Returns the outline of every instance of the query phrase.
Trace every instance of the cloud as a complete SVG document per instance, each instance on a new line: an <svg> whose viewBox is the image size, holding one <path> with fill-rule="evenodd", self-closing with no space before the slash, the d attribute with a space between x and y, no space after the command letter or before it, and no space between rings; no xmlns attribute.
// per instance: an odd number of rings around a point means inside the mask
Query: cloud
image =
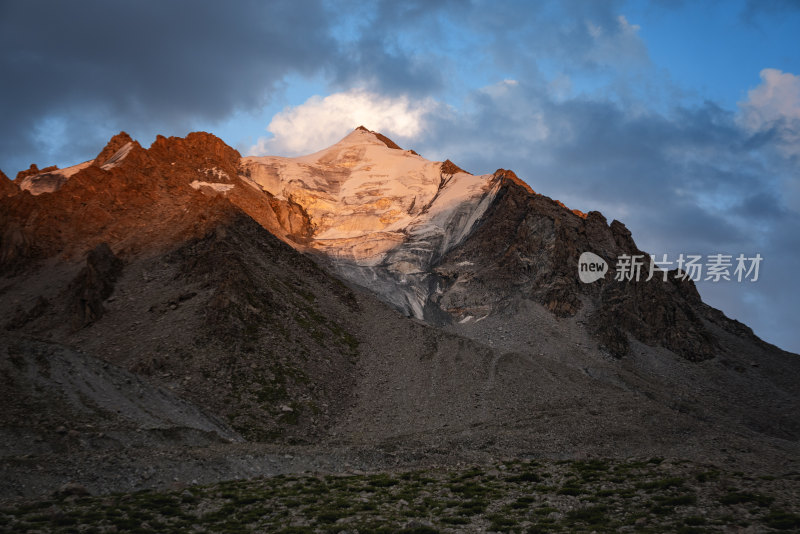
<svg viewBox="0 0 800 534"><path fill-rule="evenodd" d="M800 174L797 167L800 162L800 76L768 68L760 72L761 84L748 92L748 100L739 103L740 111L739 121L752 135L752 145L763 151L773 151L783 158L783 170L780 174L778 188L784 205L800 215Z"/></svg>
<svg viewBox="0 0 800 534"><path fill-rule="evenodd" d="M112 134L124 129L143 142L157 134L182 135L197 128L210 129L238 114L260 112L266 105L279 103L287 91L287 80L319 80L345 91L353 87L368 87L380 93L397 96L412 93L420 98L442 86L442 72L435 55L409 49L391 24L393 17L403 17L409 27L420 27L439 10L448 9L448 4L391 7L392 2L376 3L377 14L363 19L354 16L367 7L323 0L295 0L218 2L214 0L129 1L86 0L77 5L59 0L32 0L0 3L0 68L5 83L0 85L0 100L4 101L3 119L0 123L0 168L11 174L36 160L39 164L66 163L93 156Z"/></svg>
<svg viewBox="0 0 800 534"><path fill-rule="evenodd" d="M638 34L639 26L630 23L622 13L623 4L619 1L598 2L573 0L559 2L542 2L533 7L520 2L494 3L489 10L478 4L458 10L452 16L462 26L482 35L482 41L475 46L480 59L502 70L513 68L529 72L545 63L566 73L577 72L596 72L604 68L616 68L647 64L649 59L646 47Z"/></svg>
<svg viewBox="0 0 800 534"><path fill-rule="evenodd" d="M745 124L752 129L757 130L776 121L784 119L800 119L800 76L798 76L775 69L767 68L760 71L761 84L748 92L748 100L740 104L745 115Z"/></svg>
<svg viewBox="0 0 800 534"><path fill-rule="evenodd" d="M4 79L0 95L5 105L0 135L4 140L0 153L0 163L19 162L19 155L43 157L41 139L50 122L66 122L68 134L57 147L55 157L75 151L73 144L89 138L100 145L119 129L162 133L191 128L196 122L222 120L235 110L259 108L274 94L287 74L310 75L323 70L341 58L338 44L328 31L331 17L321 0L300 0L289 2L225 2L188 0L125 2L89 0L77 6L69 2L36 0L25 2L3 2L0 23L0 66Z"/></svg>
<svg viewBox="0 0 800 534"><path fill-rule="evenodd" d="M590 20L586 21L587 29L593 40L593 45L586 51L586 58L593 62L603 64L611 64L625 61L635 63L643 63L647 61L648 55L645 46L638 34L641 26L630 23L624 15L617 15L617 25L605 28L594 23Z"/></svg>
<svg viewBox="0 0 800 534"><path fill-rule="evenodd" d="M565 66L562 81L577 67L615 64L646 52L632 24L619 16L620 2L571 1L491 5L457 0L360 3L355 1L306 0L217 2L213 0L129 1L86 0L78 6L58 0L32 0L24 2L3 2L0 12L0 68L7 83L0 85L0 98L6 104L0 127L0 167L11 173L33 162L68 164L93 155L112 134L124 129L144 142L156 134L181 135L195 128L213 129L237 114L249 114L280 102L287 89L287 79L313 79L339 93L359 86L374 93L399 98L409 96L420 99L469 86L482 69L499 72L513 66L526 76L535 76L540 61L550 58Z"/></svg>
<svg viewBox="0 0 800 534"><path fill-rule="evenodd" d="M301 105L286 109L275 116L266 128L274 137L259 139L258 144L251 148L251 153L255 155L297 155L310 153L326 147L336 142L357 126L361 125L401 141L419 136L424 127L425 117L435 106L431 100L412 101L406 96L385 96L363 90L353 90L322 97L314 96Z"/></svg>
<svg viewBox="0 0 800 534"><path fill-rule="evenodd" d="M753 132L764 135L769 134L779 143L782 150L789 155L800 155L800 76L774 69L768 68L760 72L761 84L748 92L748 99L740 103L741 119L744 125Z"/></svg>

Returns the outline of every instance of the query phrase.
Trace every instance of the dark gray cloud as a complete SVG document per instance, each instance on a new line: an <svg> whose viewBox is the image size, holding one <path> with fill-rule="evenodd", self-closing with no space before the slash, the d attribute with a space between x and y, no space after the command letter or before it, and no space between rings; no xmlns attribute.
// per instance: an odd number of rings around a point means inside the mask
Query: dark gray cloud
<svg viewBox="0 0 800 534"><path fill-rule="evenodd" d="M4 165L41 150L41 130L56 127L60 120L66 127L64 153L73 151L72 143L120 129L185 127L202 119L221 119L235 110L261 106L287 73L310 74L338 61L338 45L328 32L329 18L321 2L310 0L287 2L144 1L131 2L91 0L77 4L70 2L34 0L23 2L3 2L0 17L0 66L4 79L0 96L5 106L0 134L3 139L0 160Z"/></svg>
<svg viewBox="0 0 800 534"><path fill-rule="evenodd" d="M482 36L484 40L481 44L495 68L522 72L544 60L553 62L566 72L580 71L585 72L616 66L648 63L647 50L636 36L638 30L621 15L623 2L617 1L599 2L588 2L581 0L566 0L562 2L540 2L531 7L525 2L505 2L492 4L491 9L479 8L459 12L452 14L464 26Z"/></svg>
<svg viewBox="0 0 800 534"><path fill-rule="evenodd" d="M732 214L758 222L767 222L765 223L779 222L787 217L789 214L786 209L782 204L776 192L770 191L757 191L738 200L738 201L732 209Z"/></svg>
<svg viewBox="0 0 800 534"><path fill-rule="evenodd" d="M343 47L346 53L343 60L349 68L339 68L335 70L334 84L341 88L356 86L364 87L387 95L405 94L416 96L426 95L442 89L444 84L441 74L441 69L437 68L437 62L429 56L409 55L393 44L391 35L376 35L371 32L362 36L355 42Z"/></svg>
<svg viewBox="0 0 800 534"><path fill-rule="evenodd" d="M123 128L136 135L182 134L200 124L209 124L229 118L234 112L258 110L283 89L286 75L319 76L341 86L370 84L379 89L418 93L430 92L441 86L434 63L397 46L388 25L396 15L414 19L413 10L380 6L377 24L358 28L354 35L341 30L351 14L340 5L318 0L220 2L212 0L135 1L86 0L78 4L56 0L34 0L22 2L3 1L0 7L0 65L4 80L0 92L4 110L0 128L0 167L10 174L34 160L42 164L58 161L73 162L77 154L90 158L110 136Z"/></svg>
<svg viewBox="0 0 800 534"><path fill-rule="evenodd" d="M235 112L259 110L275 95L282 95L287 75L322 77L336 91L362 86L387 94L406 94L421 97L445 91L459 84L458 76L471 76L462 70L465 47L480 68L537 70L536 50L559 51L559 59L584 66L602 63L621 50L637 49L636 42L624 39L626 31L616 17L616 3L576 1L544 3L531 7L521 3L487 5L459 0L360 3L311 0L262 2L247 0L231 2L176 0L170 2L87 0L78 4L53 0L0 3L0 64L5 82L0 88L4 111L0 129L0 167L12 174L32 161L43 163L72 163L79 157L91 157L110 135L122 129L146 140L156 133L182 135L188 130L226 120ZM456 68L450 54L458 52L461 64ZM554 23L566 16L566 23Z"/></svg>
<svg viewBox="0 0 800 534"><path fill-rule="evenodd" d="M332 84L339 89L346 90L356 86L376 91L388 95L402 95L421 96L442 90L445 85L448 59L442 52L441 45L446 36L446 27L441 15L455 13L471 8L468 0L410 0L402 2L386 1L363 2L356 0L335 1L335 11L348 14L339 20L336 34L340 38L344 56L336 69Z"/></svg>

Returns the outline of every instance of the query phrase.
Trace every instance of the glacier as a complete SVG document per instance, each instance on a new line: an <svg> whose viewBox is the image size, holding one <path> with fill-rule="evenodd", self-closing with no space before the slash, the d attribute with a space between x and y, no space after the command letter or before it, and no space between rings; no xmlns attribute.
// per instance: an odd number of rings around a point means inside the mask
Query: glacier
<svg viewBox="0 0 800 534"><path fill-rule="evenodd" d="M445 254L464 240L491 204L500 186L500 180L494 175L473 175L448 162L429 161L410 150L404 150L373 132L359 127L333 146L312 154L294 158L271 156L242 158L243 179L276 197L296 203L307 212L312 226L311 239L305 246L320 255L345 279L374 291L386 301L414 318L437 322L448 319L438 307L431 305L430 300L440 289L438 275L431 269Z"/></svg>

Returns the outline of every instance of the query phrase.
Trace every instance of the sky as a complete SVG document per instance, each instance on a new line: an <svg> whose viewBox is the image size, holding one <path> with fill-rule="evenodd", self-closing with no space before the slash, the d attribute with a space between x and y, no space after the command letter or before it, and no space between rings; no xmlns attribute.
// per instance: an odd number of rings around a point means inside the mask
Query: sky
<svg viewBox="0 0 800 534"><path fill-rule="evenodd" d="M458 1L230 1L0 0L0 168L12 178L32 163L64 167L93 158L113 134L125 130L147 147L157 134L182 136L197 129L214 133L245 155L300 155L329 146L362 123L432 160L450 159L475 174L511 168L535 190L582 211L596 210L627 225L640 248L655 255L701 254L762 255L757 282L698 282L703 300L753 328L759 337L800 354L800 295L800 107L800 0L623 1L571 0L524 2Z"/></svg>

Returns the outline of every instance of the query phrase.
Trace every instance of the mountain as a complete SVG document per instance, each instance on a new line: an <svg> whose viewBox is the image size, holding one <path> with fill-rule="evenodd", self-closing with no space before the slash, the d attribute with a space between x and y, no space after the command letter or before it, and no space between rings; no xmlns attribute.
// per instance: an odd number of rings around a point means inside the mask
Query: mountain
<svg viewBox="0 0 800 534"><path fill-rule="evenodd" d="M39 495L72 479L96 492L165 486L177 472L205 481L309 469L383 468L387 465L474 461L500 457L664 456L771 471L796 470L800 435L800 359L760 340L746 327L703 303L691 281L615 281L612 272L591 285L579 282L578 256L591 251L612 265L622 254L643 254L624 225L597 212L581 213L538 193L507 169L476 177L449 161L432 162L361 126L332 147L301 158L244 157L211 134L193 133L184 138L159 138L147 149L121 132L94 159L66 169L32 167L12 181L0 174L0 364L5 410L0 418L0 496ZM31 462L49 463L49 470L31 470ZM113 461L118 450L125 450L125 461Z"/></svg>

